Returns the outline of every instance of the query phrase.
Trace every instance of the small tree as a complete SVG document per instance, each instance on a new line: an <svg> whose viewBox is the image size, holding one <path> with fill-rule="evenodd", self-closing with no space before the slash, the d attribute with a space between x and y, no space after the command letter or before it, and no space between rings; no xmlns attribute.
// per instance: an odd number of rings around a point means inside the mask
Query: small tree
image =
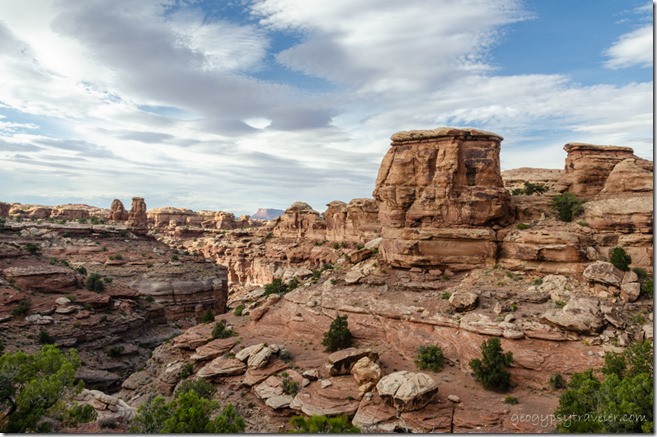
<svg viewBox="0 0 657 437"><path fill-rule="evenodd" d="M427 346L420 346L418 350L418 354L415 360L415 363L418 368L422 370L439 371L443 368L444 362L444 358L442 350L439 345L431 345Z"/></svg>
<svg viewBox="0 0 657 437"><path fill-rule="evenodd" d="M567 192L553 197L552 206L557 210L560 220L567 222L571 222L573 218L582 214L584 210L581 201L572 193Z"/></svg>
<svg viewBox="0 0 657 437"><path fill-rule="evenodd" d="M288 287L283 282L281 278L276 278L269 284L265 285L265 291L264 295L266 296L272 294L277 294L281 295L288 292Z"/></svg>
<svg viewBox="0 0 657 437"><path fill-rule="evenodd" d="M87 277L86 282L86 286L87 290L99 292L103 291L105 287L102 278L102 276L96 273L92 273Z"/></svg>
<svg viewBox="0 0 657 437"><path fill-rule="evenodd" d="M483 385L486 389L500 391L506 391L510 386L510 375L505 369L510 366L511 362L514 360L511 352L504 353L501 346L499 338L494 337L486 341L482 342L481 348L482 354L482 359L472 359L469 364L473 372L475 379Z"/></svg>
<svg viewBox="0 0 657 437"><path fill-rule="evenodd" d="M360 433L360 429L351 424L346 416L329 417L314 415L307 419L302 416L293 416L290 421L291 433L315 434L320 433Z"/></svg>
<svg viewBox="0 0 657 437"><path fill-rule="evenodd" d="M332 352L350 347L352 344L352 335L348 327L347 316L340 316L338 315L331 324L329 330L324 335L322 345L326 347L326 352Z"/></svg>
<svg viewBox="0 0 657 437"><path fill-rule="evenodd" d="M524 193L527 195L540 194L544 194L549 189L544 184L540 183L536 183L536 184L526 181L525 183L524 181Z"/></svg>
<svg viewBox="0 0 657 437"><path fill-rule="evenodd" d="M213 312L212 309L207 309L203 314L201 318L201 323L205 324L213 322L215 317Z"/></svg>
<svg viewBox="0 0 657 437"><path fill-rule="evenodd" d="M623 248L619 247L614 247L611 252L610 257L610 261L614 266L623 271L629 271L630 269L629 267L632 261L631 256L627 254Z"/></svg>
<svg viewBox="0 0 657 437"><path fill-rule="evenodd" d="M233 331L226 328L226 321L222 319L216 323L212 331L212 337L213 339L222 338L227 338L233 335Z"/></svg>
<svg viewBox="0 0 657 437"><path fill-rule="evenodd" d="M5 416L5 421L0 423L0 432L13 433L40 432L46 429L40 425L41 418L62 410L64 400L72 397L82 389L82 384L74 385L75 373L80 364L77 352L72 349L63 354L56 346L46 345L39 351L29 356L21 351L12 354L8 353L0 356L0 410Z"/></svg>

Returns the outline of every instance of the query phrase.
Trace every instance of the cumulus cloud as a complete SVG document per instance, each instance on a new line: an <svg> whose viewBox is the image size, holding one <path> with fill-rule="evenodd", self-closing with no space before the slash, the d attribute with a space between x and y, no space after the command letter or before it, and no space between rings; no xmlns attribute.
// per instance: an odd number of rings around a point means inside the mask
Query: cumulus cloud
<svg viewBox="0 0 657 437"><path fill-rule="evenodd" d="M617 69L633 67L652 67L653 63L653 25L649 24L621 36L605 53L610 58L605 64L606 68Z"/></svg>

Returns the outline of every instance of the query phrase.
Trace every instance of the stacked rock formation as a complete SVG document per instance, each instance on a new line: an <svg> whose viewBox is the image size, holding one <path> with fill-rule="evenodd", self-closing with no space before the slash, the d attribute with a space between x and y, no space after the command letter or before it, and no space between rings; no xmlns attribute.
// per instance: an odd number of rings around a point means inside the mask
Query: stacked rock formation
<svg viewBox="0 0 657 437"><path fill-rule="evenodd" d="M499 154L502 137L494 133L473 129L459 129L446 127L432 130L400 132L391 136L392 144L381 165L373 194L379 205L379 219L384 240L380 248L387 262L396 267L449 266L454 269L467 269L494 261L496 254L495 232L491 226L508 224L511 218L510 195L504 187L500 172Z"/></svg>
<svg viewBox="0 0 657 437"><path fill-rule="evenodd" d="M282 216L277 219L273 232L276 237L295 239L299 239L305 237L309 238L322 239L325 233L326 225L325 221L321 218L320 214L309 205L303 202L295 202L288 208Z"/></svg>
<svg viewBox="0 0 657 437"><path fill-rule="evenodd" d="M109 220L115 222L124 222L128 220L129 214L126 210L123 203L118 199L114 199L112 202L110 207Z"/></svg>
<svg viewBox="0 0 657 437"><path fill-rule="evenodd" d="M147 229L147 223L146 204L144 198L138 197L132 197L132 203L131 208L126 225L133 228L138 229Z"/></svg>

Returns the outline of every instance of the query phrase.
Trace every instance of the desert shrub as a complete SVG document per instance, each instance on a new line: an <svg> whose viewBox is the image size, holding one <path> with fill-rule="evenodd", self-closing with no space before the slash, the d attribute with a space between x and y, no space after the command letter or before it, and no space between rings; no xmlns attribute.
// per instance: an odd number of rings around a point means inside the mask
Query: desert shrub
<svg viewBox="0 0 657 437"><path fill-rule="evenodd" d="M201 397L195 390L178 393L174 399L168 402L163 398L158 396L140 406L130 428L130 433L238 433L244 431L246 424L231 404L225 407L218 416L211 420L211 416L219 407L218 402Z"/></svg>
<svg viewBox="0 0 657 437"><path fill-rule="evenodd" d="M653 298L653 287L654 289L653 279L647 279L641 283L641 296L643 296L647 297L651 299Z"/></svg>
<svg viewBox="0 0 657 437"><path fill-rule="evenodd" d="M448 300L451 296L452 293L448 291L446 291L441 294L441 298L444 300Z"/></svg>
<svg viewBox="0 0 657 437"><path fill-rule="evenodd" d="M0 232L3 232L5 229L5 220L4 218L0 218Z"/></svg>
<svg viewBox="0 0 657 437"><path fill-rule="evenodd" d="M101 221L98 217L94 216L92 216L90 220L91 220L91 224L96 225L101 223Z"/></svg>
<svg viewBox="0 0 657 437"><path fill-rule="evenodd" d="M566 303L566 302L559 300L558 300L553 303L559 308L561 308L565 307Z"/></svg>
<svg viewBox="0 0 657 437"><path fill-rule="evenodd" d="M112 358L118 358L124 351L124 346L122 345L117 345L110 347L107 351L107 355Z"/></svg>
<svg viewBox="0 0 657 437"><path fill-rule="evenodd" d="M526 230L530 228L530 226L524 223L520 223L515 227L519 230Z"/></svg>
<svg viewBox="0 0 657 437"><path fill-rule="evenodd" d="M245 308L244 304L241 304L237 306L234 311L234 315L239 317L240 316L241 316Z"/></svg>
<svg viewBox="0 0 657 437"><path fill-rule="evenodd" d="M171 261L174 262L179 261L179 256L177 254L173 254L170 258Z"/></svg>
<svg viewBox="0 0 657 437"><path fill-rule="evenodd" d="M548 187L543 184L539 183L533 184L535 183L527 182L528 181L524 182L524 190L523 190L526 195L541 194L543 194L548 191Z"/></svg>
<svg viewBox="0 0 657 437"><path fill-rule="evenodd" d="M149 295L150 296L146 296L145 299L146 302L151 303L155 302L155 298L154 297Z"/></svg>
<svg viewBox="0 0 657 437"><path fill-rule="evenodd" d="M0 357L0 411L3 411L4 418L0 423L0 432L9 433L41 432L47 431L49 427L39 425L62 410L64 401L73 398L82 388L82 384L74 385L75 374L80 362L76 351L72 349L65 353L61 352L58 348L52 345L46 345L36 353L28 355L21 351L12 354L6 353Z"/></svg>
<svg viewBox="0 0 657 437"><path fill-rule="evenodd" d="M516 188L511 191L511 194L515 196L516 195L520 195L524 194L524 189L520 188Z"/></svg>
<svg viewBox="0 0 657 437"><path fill-rule="evenodd" d="M321 270L323 271L327 270L331 270L335 268L334 267L333 264L329 263L324 263Z"/></svg>
<svg viewBox="0 0 657 437"><path fill-rule="evenodd" d="M113 282L113 278L111 277L106 277L108 276L104 277L103 278L103 282L106 284L111 284Z"/></svg>
<svg viewBox="0 0 657 437"><path fill-rule="evenodd" d="M288 291L288 287L284 284L281 278L276 278L270 283L264 286L265 290L264 296L272 294L277 294L281 295L286 293Z"/></svg>
<svg viewBox="0 0 657 437"><path fill-rule="evenodd" d="M427 346L420 346L418 349L418 355L416 356L415 363L418 368L422 370L439 371L441 370L444 364L444 358L442 350L439 345L431 345Z"/></svg>
<svg viewBox="0 0 657 437"><path fill-rule="evenodd" d="M186 363L183 367L180 372L180 377L181 379L185 379L189 377L193 374L193 365L190 363Z"/></svg>
<svg viewBox="0 0 657 437"><path fill-rule="evenodd" d="M24 245L24 247L29 253L33 255L39 252L39 246L33 243L28 243Z"/></svg>
<svg viewBox="0 0 657 437"><path fill-rule="evenodd" d="M31 306L31 300L27 299L23 299L17 303L17 305L13 310L12 308L11 314L15 316L20 316L25 315L28 313Z"/></svg>
<svg viewBox="0 0 657 437"><path fill-rule="evenodd" d="M552 201L552 206L557 212L560 220L567 222L571 222L573 218L582 214L584 210L581 201L573 194L569 192L565 192L565 193L555 196Z"/></svg>
<svg viewBox="0 0 657 437"><path fill-rule="evenodd" d="M326 351L332 352L350 347L352 344L352 335L348 327L347 316L340 316L338 315L331 324L328 331L324 335L322 345L326 347Z"/></svg>
<svg viewBox="0 0 657 437"><path fill-rule="evenodd" d="M86 423L91 422L95 420L97 416L96 410L92 406L87 404L81 405L80 406L76 401L71 408L65 409L59 418L65 425L70 426L75 426L81 423Z"/></svg>
<svg viewBox="0 0 657 437"><path fill-rule="evenodd" d="M611 252L610 257L610 261L614 266L623 271L628 271L630 270L629 266L632 261L630 254L629 256L624 249L620 247L614 247Z"/></svg>
<svg viewBox="0 0 657 437"><path fill-rule="evenodd" d="M647 277L648 279L648 274L646 270L642 268L638 267L636 267L631 270L638 276L639 281L643 282Z"/></svg>
<svg viewBox="0 0 657 437"><path fill-rule="evenodd" d="M120 261L124 259L122 255L120 253L116 253L118 254L111 255L107 258L110 260L115 260Z"/></svg>
<svg viewBox="0 0 657 437"><path fill-rule="evenodd" d="M41 329L39 333L38 340L39 343L43 345L51 345L55 343L55 342L54 338L46 331L47 330Z"/></svg>
<svg viewBox="0 0 657 437"><path fill-rule="evenodd" d="M567 387L567 383L563 377L560 373L556 373L550 378L549 383L551 388L555 390L563 389Z"/></svg>
<svg viewBox="0 0 657 437"><path fill-rule="evenodd" d="M297 288L299 284L299 280L295 277L294 277L292 278L291 278L287 285L287 292L291 291Z"/></svg>
<svg viewBox="0 0 657 437"><path fill-rule="evenodd" d="M3 353L4 354L5 347L4 343L0 338L0 357Z"/></svg>
<svg viewBox="0 0 657 437"><path fill-rule="evenodd" d="M566 418L557 425L557 430L561 432L574 433L653 433L654 425L653 347L650 341L631 344L621 354L607 353L602 371L604 378L602 383L591 369L580 373L574 373L566 391L560 396L559 405L554 414ZM592 420L575 420L585 415Z"/></svg>
<svg viewBox="0 0 657 437"><path fill-rule="evenodd" d="M537 278L532 281L532 285L538 286L543 284L543 279L541 278Z"/></svg>
<svg viewBox="0 0 657 437"><path fill-rule="evenodd" d="M96 273L91 273L87 278L85 283L87 290L101 292L105 289L104 283L102 279L102 276Z"/></svg>
<svg viewBox="0 0 657 437"><path fill-rule="evenodd" d="M119 424L116 418L112 417L108 417L100 420L99 421L99 425L101 429L110 428L108 429L113 429L118 428Z"/></svg>
<svg viewBox="0 0 657 437"><path fill-rule="evenodd" d="M285 349L282 349L279 353L279 359L280 359L286 363L289 363L292 359L293 358L292 354L289 350Z"/></svg>
<svg viewBox="0 0 657 437"><path fill-rule="evenodd" d="M76 267L75 270L76 272L84 276L88 275L87 274L87 271L85 267L83 266L78 266L80 267Z"/></svg>
<svg viewBox="0 0 657 437"><path fill-rule="evenodd" d="M505 396L504 402L508 404L514 405L518 404L518 399L515 397L511 395L506 395L508 396Z"/></svg>
<svg viewBox="0 0 657 437"><path fill-rule="evenodd" d="M342 416L330 417L313 415L309 419L302 416L293 416L289 423L291 433L315 434L320 433L332 433L336 434L351 433L360 433L360 429L351 424L347 416Z"/></svg>
<svg viewBox="0 0 657 437"><path fill-rule="evenodd" d="M200 379L194 380L183 381L180 385L177 391L177 395L181 393L192 391L196 392L199 396L206 399L211 400L216 391L216 389L214 385L204 379Z"/></svg>
<svg viewBox="0 0 657 437"><path fill-rule="evenodd" d="M292 396L296 396L300 388L298 383L290 378L286 373L281 379L281 386L285 394Z"/></svg>
<svg viewBox="0 0 657 437"><path fill-rule="evenodd" d="M495 337L481 343L482 359L472 359L469 364L473 372L474 378L483 385L486 389L500 391L506 391L510 386L510 376L506 369L513 362L513 357L511 352L504 353L499 338Z"/></svg>
<svg viewBox="0 0 657 437"><path fill-rule="evenodd" d="M213 309L207 309L203 314L201 318L201 323L205 324L210 323L214 321L215 316L212 310Z"/></svg>
<svg viewBox="0 0 657 437"><path fill-rule="evenodd" d="M226 321L222 319L217 322L214 327L212 331L212 339L223 338L227 338L235 334L234 332L226 327Z"/></svg>
<svg viewBox="0 0 657 437"><path fill-rule="evenodd" d="M322 271L321 270L317 270L313 269L310 271L312 272L311 279L312 282L315 283L320 279Z"/></svg>
<svg viewBox="0 0 657 437"><path fill-rule="evenodd" d="M333 249L337 249L336 250L340 248L340 243L336 242L334 242L332 246L333 246Z"/></svg>

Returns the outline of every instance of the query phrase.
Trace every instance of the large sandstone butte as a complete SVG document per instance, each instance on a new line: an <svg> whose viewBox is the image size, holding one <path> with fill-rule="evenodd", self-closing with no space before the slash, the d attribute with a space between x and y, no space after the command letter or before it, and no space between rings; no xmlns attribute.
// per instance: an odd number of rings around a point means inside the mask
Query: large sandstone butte
<svg viewBox="0 0 657 437"><path fill-rule="evenodd" d="M468 269L494 260L496 253L495 232L491 226L508 224L512 218L509 193L504 187L500 172L499 154L502 137L494 133L475 129L443 127L431 130L399 132L393 135L391 147L383 159L373 194L379 205L379 219L384 240L380 248L385 258L392 266L403 267L449 265L453 268Z"/></svg>

